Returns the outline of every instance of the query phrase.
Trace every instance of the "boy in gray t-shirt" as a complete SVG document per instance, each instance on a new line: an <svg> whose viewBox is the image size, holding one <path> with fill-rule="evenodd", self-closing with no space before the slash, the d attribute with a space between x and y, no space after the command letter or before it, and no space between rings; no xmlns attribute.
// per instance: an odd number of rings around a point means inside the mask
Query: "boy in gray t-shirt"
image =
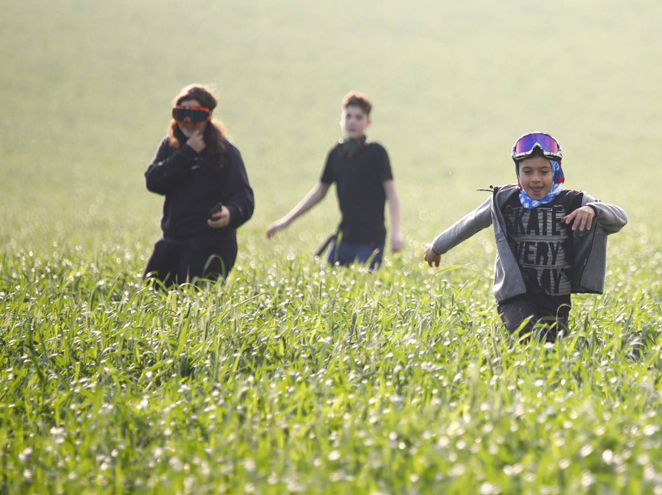
<svg viewBox="0 0 662 495"><path fill-rule="evenodd" d="M425 259L430 266L439 266L440 256L487 226L493 225L497 244L494 293L498 303L498 311L509 332L526 335L538 328L543 339L554 342L559 331L567 328L572 293L602 293L604 287L607 235L619 231L627 222L627 215L620 207L601 203L584 192L562 189L565 180L561 165L562 147L552 136L542 133L532 133L523 136L515 142L512 152L519 184L491 188L494 194L482 205L436 237L432 244L428 244L425 251Z"/></svg>

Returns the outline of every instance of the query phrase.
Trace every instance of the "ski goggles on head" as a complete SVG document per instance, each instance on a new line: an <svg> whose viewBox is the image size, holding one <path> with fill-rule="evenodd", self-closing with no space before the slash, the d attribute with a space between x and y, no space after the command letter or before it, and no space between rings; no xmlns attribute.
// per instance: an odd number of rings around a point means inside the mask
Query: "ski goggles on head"
<svg viewBox="0 0 662 495"><path fill-rule="evenodd" d="M207 122L211 119L211 111L205 107L185 107L177 105L172 109L172 118L180 125L184 125L187 123L194 125L198 125Z"/></svg>
<svg viewBox="0 0 662 495"><path fill-rule="evenodd" d="M512 151L512 157L516 162L530 157L536 148L540 149L545 157L558 160L562 160L562 148L558 141L549 134L536 132L524 135L517 140L514 145Z"/></svg>

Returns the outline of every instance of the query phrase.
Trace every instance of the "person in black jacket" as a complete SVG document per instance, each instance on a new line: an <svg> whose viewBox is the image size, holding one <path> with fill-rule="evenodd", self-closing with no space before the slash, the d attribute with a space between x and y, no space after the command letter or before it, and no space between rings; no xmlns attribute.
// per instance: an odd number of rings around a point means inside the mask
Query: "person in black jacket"
<svg viewBox="0 0 662 495"><path fill-rule="evenodd" d="M236 229L251 218L254 208L254 198L240 152L226 138L222 124L212 119L212 113L218 101L207 87L195 84L184 88L174 100L173 117L168 134L161 142L153 159L145 172L146 186L149 191L165 196L161 226L164 234L157 242L145 269L145 278L157 278L165 287L194 281L200 278L214 280L228 275L234 265L237 253Z"/></svg>

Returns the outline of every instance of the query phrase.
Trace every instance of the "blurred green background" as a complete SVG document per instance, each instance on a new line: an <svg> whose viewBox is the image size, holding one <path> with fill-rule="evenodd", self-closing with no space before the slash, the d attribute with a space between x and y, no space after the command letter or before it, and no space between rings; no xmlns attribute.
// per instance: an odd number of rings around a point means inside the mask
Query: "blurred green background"
<svg viewBox="0 0 662 495"><path fill-rule="evenodd" d="M419 260L423 244L485 198L476 188L515 180L509 150L517 136L535 129L554 134L564 146L567 187L586 190L602 200L624 206L632 222L623 234L660 246L659 186L662 176L655 153L662 140L662 33L659 28L662 6L658 1L513 2L361 1L160 1L29 0L3 3L0 21L1 98L0 131L0 242L6 250L45 249L55 242L91 253L105 246L135 246L134 267L141 268L158 233L162 199L144 189L143 173L168 125L171 100L183 86L195 82L215 84L221 97L219 116L243 155L258 202L253 220L240 231L240 265L291 256L309 257L340 219L334 195L270 243L264 239L264 229L294 206L319 178L328 150L341 135L338 123L342 96L352 88L367 93L375 103L369 136L387 146L402 201L403 230L408 242L402 261ZM483 233L482 241L461 247L453 259L490 246L490 234Z"/></svg>

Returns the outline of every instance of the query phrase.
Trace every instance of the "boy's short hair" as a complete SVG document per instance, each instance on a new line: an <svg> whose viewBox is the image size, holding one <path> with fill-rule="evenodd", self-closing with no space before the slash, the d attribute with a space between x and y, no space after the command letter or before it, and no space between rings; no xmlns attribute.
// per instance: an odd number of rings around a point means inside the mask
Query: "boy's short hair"
<svg viewBox="0 0 662 495"><path fill-rule="evenodd" d="M343 110L350 106L358 106L369 117L372 107L372 105L369 99L365 94L355 91L350 91L343 99L342 106Z"/></svg>

